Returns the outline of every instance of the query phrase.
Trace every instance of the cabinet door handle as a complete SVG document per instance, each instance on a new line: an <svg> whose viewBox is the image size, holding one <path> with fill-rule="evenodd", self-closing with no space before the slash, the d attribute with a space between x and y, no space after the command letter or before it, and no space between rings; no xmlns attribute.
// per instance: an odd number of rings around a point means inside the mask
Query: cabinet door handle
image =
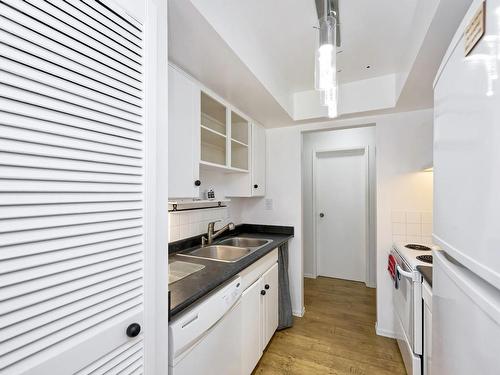
<svg viewBox="0 0 500 375"><path fill-rule="evenodd" d="M266 291L265 290L261 290L260 294L261 292L261 295L265 296L263 295L266 295Z"/></svg>
<svg viewBox="0 0 500 375"><path fill-rule="evenodd" d="M254 188L257 189L258 188L258 184L254 184Z"/></svg>
<svg viewBox="0 0 500 375"><path fill-rule="evenodd" d="M201 185L201 181L199 180L197 180L194 182L195 186L200 186Z"/></svg>
<svg viewBox="0 0 500 375"><path fill-rule="evenodd" d="M127 328L126 332L127 336L132 338L138 336L141 330L141 326L137 323L131 323Z"/></svg>
<svg viewBox="0 0 500 375"><path fill-rule="evenodd" d="M270 289L270 288L269 284L266 284L265 287L266 290Z"/></svg>

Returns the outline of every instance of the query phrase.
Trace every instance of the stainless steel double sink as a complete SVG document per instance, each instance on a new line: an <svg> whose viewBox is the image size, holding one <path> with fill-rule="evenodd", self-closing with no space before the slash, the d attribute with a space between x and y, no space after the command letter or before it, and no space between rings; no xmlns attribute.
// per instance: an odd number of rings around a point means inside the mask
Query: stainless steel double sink
<svg viewBox="0 0 500 375"><path fill-rule="evenodd" d="M192 250L187 253L181 253L177 255L186 257L208 259L216 261L233 263L238 261L272 242L272 240L243 237L232 237L218 242L218 243Z"/></svg>

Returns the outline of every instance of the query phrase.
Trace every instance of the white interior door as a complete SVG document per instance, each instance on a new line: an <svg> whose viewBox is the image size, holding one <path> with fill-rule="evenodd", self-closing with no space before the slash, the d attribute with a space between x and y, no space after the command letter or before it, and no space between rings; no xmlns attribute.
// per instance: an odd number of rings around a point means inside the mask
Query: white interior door
<svg viewBox="0 0 500 375"><path fill-rule="evenodd" d="M315 166L315 195L317 267L318 275L365 282L366 276L367 222L367 166L365 149L356 149L354 150L341 150L316 153Z"/></svg>
<svg viewBox="0 0 500 375"><path fill-rule="evenodd" d="M144 192L143 51L143 25L112 2L101 0L35 1L5 0L0 5L0 180L0 374L94 374L111 373L134 374L143 372L143 347L144 331L132 323L143 325Z"/></svg>

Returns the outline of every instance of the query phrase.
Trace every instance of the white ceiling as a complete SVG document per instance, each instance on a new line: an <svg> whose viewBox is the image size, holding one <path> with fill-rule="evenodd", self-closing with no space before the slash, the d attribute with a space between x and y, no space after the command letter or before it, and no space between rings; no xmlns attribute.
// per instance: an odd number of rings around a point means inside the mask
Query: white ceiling
<svg viewBox="0 0 500 375"><path fill-rule="evenodd" d="M282 85L288 93L314 89L314 55L319 32L313 27L317 25L317 14L314 0L239 0L192 0L192 2L243 60L247 63L251 70L255 69L257 74L261 73L260 66L267 66L266 73L272 76L276 85ZM365 79L396 72L405 48L405 41L410 31L417 0L354 0L339 0L341 22L342 45L339 49L339 68L343 69L338 78L342 83ZM371 68L365 69L368 64Z"/></svg>
<svg viewBox="0 0 500 375"><path fill-rule="evenodd" d="M315 0L169 0L169 59L220 95L268 127L292 125L294 121L294 94L314 89L314 56L317 44L317 20ZM340 84L347 84L392 74L399 77L395 96L404 96L394 111L404 104L405 110L432 106L432 77L461 16L464 8L471 0L440 0L438 12L433 0L339 0L342 44L338 58ZM421 20L431 18L434 29ZM378 95L376 90L365 95ZM432 36L439 33L439 39Z"/></svg>
<svg viewBox="0 0 500 375"><path fill-rule="evenodd" d="M342 46L338 49L342 51L338 56L338 67L342 70L339 75L339 81L343 83L366 79L399 72L401 59L405 52L414 14L416 8L417 0L339 0ZM310 0L300 0L308 2ZM365 66L370 66L369 70Z"/></svg>

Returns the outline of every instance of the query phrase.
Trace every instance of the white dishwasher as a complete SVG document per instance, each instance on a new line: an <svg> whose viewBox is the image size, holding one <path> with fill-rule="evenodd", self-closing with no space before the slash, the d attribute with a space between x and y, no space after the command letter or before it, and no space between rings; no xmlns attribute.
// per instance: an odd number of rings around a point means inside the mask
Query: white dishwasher
<svg viewBox="0 0 500 375"><path fill-rule="evenodd" d="M240 298L242 293L241 278L236 277L188 310L172 320L169 325L169 375L241 375L241 367L242 345L241 336L242 315Z"/></svg>

